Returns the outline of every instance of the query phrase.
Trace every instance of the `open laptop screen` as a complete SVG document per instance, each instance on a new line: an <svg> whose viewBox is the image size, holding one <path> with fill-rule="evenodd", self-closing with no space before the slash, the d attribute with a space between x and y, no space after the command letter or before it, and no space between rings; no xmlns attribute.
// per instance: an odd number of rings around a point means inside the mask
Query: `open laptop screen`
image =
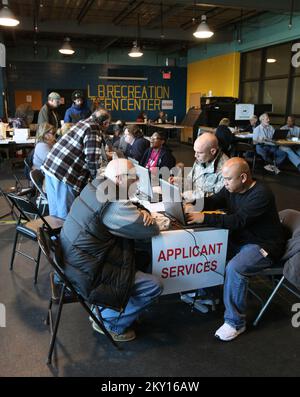
<svg viewBox="0 0 300 397"><path fill-rule="evenodd" d="M137 164L134 164L134 165L136 169L137 176L139 177L138 185L140 193L141 193L152 199L153 197L153 190L151 184L150 176L149 174L149 170Z"/></svg>

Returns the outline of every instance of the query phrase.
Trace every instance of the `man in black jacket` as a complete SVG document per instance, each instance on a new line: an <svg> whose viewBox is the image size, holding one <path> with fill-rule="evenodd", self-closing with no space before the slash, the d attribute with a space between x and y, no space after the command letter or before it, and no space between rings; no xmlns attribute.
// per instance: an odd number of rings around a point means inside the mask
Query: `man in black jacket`
<svg viewBox="0 0 300 397"><path fill-rule="evenodd" d="M137 271L136 266L140 264L135 262L135 239L149 239L159 233L159 228L151 216L145 209L136 207L128 198L128 192L136 180L135 168L132 163L124 159L117 159L110 162L106 168L105 173L106 179L95 179L84 188L80 195L74 202L64 224L61 234L61 240L66 267L65 272L79 292L87 301L95 306L94 310L96 315L100 310L106 327L115 341L129 341L135 339L135 332L130 327L142 310L161 294L162 288L156 276ZM96 323L92 323L95 331L102 333Z"/></svg>
<svg viewBox="0 0 300 397"><path fill-rule="evenodd" d="M215 214L191 213L187 215L189 223L203 223L215 227L229 229L230 233L230 248L228 253L229 261L226 268L225 284L224 285L225 323L216 331L215 336L225 342L233 339L246 330L246 300L248 281L248 277L266 267L270 267L280 259L284 251L285 241L273 194L263 183L253 180L247 162L240 158L236 157L228 160L224 165L222 172L224 180L224 187L220 192L213 196L205 198L204 210L227 209L226 215Z"/></svg>

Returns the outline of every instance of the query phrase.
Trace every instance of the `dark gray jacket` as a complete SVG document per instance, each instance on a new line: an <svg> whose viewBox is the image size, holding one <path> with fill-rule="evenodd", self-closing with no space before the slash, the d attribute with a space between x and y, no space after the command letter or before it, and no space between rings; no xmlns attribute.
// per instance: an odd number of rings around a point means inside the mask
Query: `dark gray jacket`
<svg viewBox="0 0 300 397"><path fill-rule="evenodd" d="M280 218L283 224L288 230L290 237L287 243L285 252L282 258L284 265L283 273L287 280L297 288L300 290L300 212L295 210L290 209L286 209L279 213Z"/></svg>
<svg viewBox="0 0 300 397"><path fill-rule="evenodd" d="M160 232L156 224L145 228L143 218L138 209L130 201L102 202L97 201L97 188L103 181L95 180L86 186L75 200L65 221L61 234L61 239L65 265L65 271L76 289L88 302L120 311L124 309L130 296L135 276L134 243L134 239L141 239L150 238Z"/></svg>

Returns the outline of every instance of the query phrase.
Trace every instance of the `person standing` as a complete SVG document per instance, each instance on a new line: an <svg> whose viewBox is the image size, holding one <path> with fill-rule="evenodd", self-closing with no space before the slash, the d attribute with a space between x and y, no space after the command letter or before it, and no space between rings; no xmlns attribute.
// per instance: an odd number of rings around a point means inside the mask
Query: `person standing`
<svg viewBox="0 0 300 397"><path fill-rule="evenodd" d="M88 118L91 114L91 112L89 108L86 103L83 92L79 90L75 90L72 94L71 98L73 103L71 107L66 110L64 118L64 122L67 123L72 123L74 124L81 120Z"/></svg>
<svg viewBox="0 0 300 397"><path fill-rule="evenodd" d="M60 126L60 117L57 109L60 106L61 98L59 94L55 92L51 92L48 96L48 100L47 101L40 110L38 117L38 124L48 123L49 124L53 125L56 131Z"/></svg>
<svg viewBox="0 0 300 397"><path fill-rule="evenodd" d="M88 118L79 122L71 128L69 132L62 136L49 153L41 169L45 174L47 195L49 207L49 214L55 216L65 219L75 198L85 186L90 178L94 179L101 164L102 156L101 158L102 131L107 130L110 123L110 114L104 109L98 109Z"/></svg>

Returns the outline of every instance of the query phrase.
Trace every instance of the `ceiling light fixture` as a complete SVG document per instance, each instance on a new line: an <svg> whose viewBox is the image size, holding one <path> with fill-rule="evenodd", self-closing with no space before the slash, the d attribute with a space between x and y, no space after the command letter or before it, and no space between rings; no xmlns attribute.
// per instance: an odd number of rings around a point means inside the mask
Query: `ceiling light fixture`
<svg viewBox="0 0 300 397"><path fill-rule="evenodd" d="M64 40L62 47L59 50L60 53L66 55L73 55L75 52L71 45L70 44L70 38L66 37Z"/></svg>
<svg viewBox="0 0 300 397"><path fill-rule="evenodd" d="M206 21L206 15L202 15L201 17L201 21L197 28L197 29L193 34L196 38L200 38L203 39L212 37L214 34L214 33L209 27Z"/></svg>
<svg viewBox="0 0 300 397"><path fill-rule="evenodd" d="M15 16L12 12L8 7L8 0L2 0L2 3L3 7L0 12L0 25L2 26L13 27L17 26L20 22Z"/></svg>
<svg viewBox="0 0 300 397"><path fill-rule="evenodd" d="M273 58L268 58L267 61L267 63L275 63L277 60Z"/></svg>
<svg viewBox="0 0 300 397"><path fill-rule="evenodd" d="M130 57L139 57L143 56L143 52L141 51L139 45L138 47L137 41L134 41L133 44L133 46L131 50L128 54Z"/></svg>
<svg viewBox="0 0 300 397"><path fill-rule="evenodd" d="M136 58L143 56L143 52L141 50L139 45L138 44L140 37L140 24L139 13L138 15L137 33L137 35L136 39L133 43L133 46L129 53L127 54L131 57Z"/></svg>

